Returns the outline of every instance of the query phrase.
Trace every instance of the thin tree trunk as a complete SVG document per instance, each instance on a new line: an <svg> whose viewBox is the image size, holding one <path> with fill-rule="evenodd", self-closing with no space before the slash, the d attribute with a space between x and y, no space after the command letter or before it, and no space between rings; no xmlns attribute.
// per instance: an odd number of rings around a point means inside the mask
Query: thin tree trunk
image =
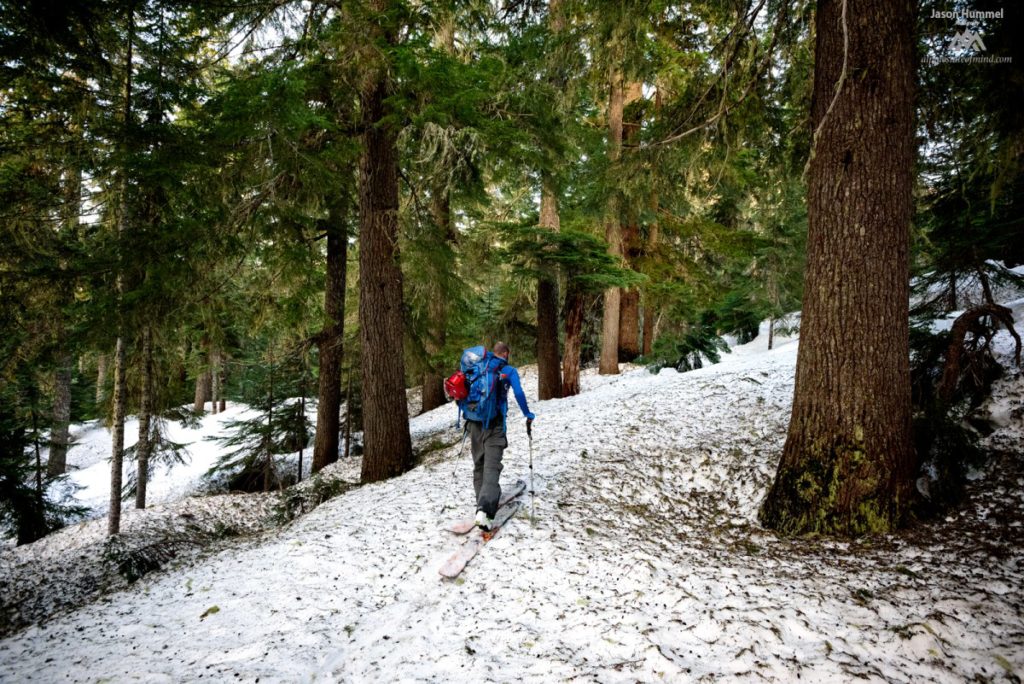
<svg viewBox="0 0 1024 684"><path fill-rule="evenodd" d="M399 263L398 216L398 174L395 124L389 120L390 109L385 101L392 91L388 67L381 54L369 58L360 95L363 139L359 179L360 217L360 295L359 310L362 369L364 448L361 477L364 484L400 475L412 467L413 461L405 388L403 297L402 275ZM370 33L393 45L396 37L390 4L384 0L372 0L370 6L379 20L371 25Z"/></svg>
<svg viewBox="0 0 1024 684"><path fill-rule="evenodd" d="M421 414L444 405L446 401L443 386L443 374L433 368L433 359L443 350L446 343L447 319L447 298L442 283L446 274L436 273L434 279L434 291L428 302L429 318L424 346L428 356L428 362L431 366L423 375ZM447 189L436 189L431 202L431 211L437 238L449 246L454 243L454 230L452 224L449 193Z"/></svg>
<svg viewBox="0 0 1024 684"><path fill-rule="evenodd" d="M150 439L153 404L152 332L148 325L143 331L142 350L142 379L141 398L139 412L138 441L136 448L137 464L136 509L142 509L146 508L146 501L149 467L149 461L152 450L152 444Z"/></svg>
<svg viewBox="0 0 1024 684"><path fill-rule="evenodd" d="M580 390L579 380L580 372L582 332L586 298L570 280L567 290L563 314L565 330L565 343L563 361L562 384L562 397L576 396Z"/></svg>
<svg viewBox="0 0 1024 684"><path fill-rule="evenodd" d="M218 350L212 349L210 355L211 368L210 372L211 384L210 396L211 402L211 411L214 415L218 413L218 402L220 395L220 358Z"/></svg>
<svg viewBox="0 0 1024 684"><path fill-rule="evenodd" d="M445 290L444 283L447 273L434 272L431 284L432 293L428 301L428 324L424 343L428 367L424 373L421 394L421 413L425 413L445 404L447 400L443 386L444 376L435 365L437 356L442 352L447 341L448 311L448 294ZM431 212L435 237L439 244L454 247L456 237L451 214L451 192L445 183L440 183L431 193ZM450 56L455 56L455 33L456 23L454 13L444 11L434 38L438 48ZM442 169L443 174L449 173L452 169Z"/></svg>
<svg viewBox="0 0 1024 684"><path fill-rule="evenodd" d="M18 545L27 544L42 538L47 532L47 528L45 512L45 502L43 485L41 453L39 435L37 403L37 396L34 390L31 397L31 406L30 410L32 426L32 436L35 458L35 495L32 503L33 513L31 522L27 524L23 523L18 525Z"/></svg>
<svg viewBox="0 0 1024 684"><path fill-rule="evenodd" d="M636 287L620 289L620 306L618 352L619 360L623 362L633 361L640 355L640 292ZM629 206L623 213L628 219L621 228L623 254L627 266L635 269L640 255L640 241L639 212L635 206ZM624 143L635 144L641 125L640 116L634 116L622 123L622 134ZM642 86L640 82L632 81L626 86L624 96L624 109L642 97Z"/></svg>
<svg viewBox="0 0 1024 684"><path fill-rule="evenodd" d="M125 261L123 238L126 226L128 208L127 195L128 190L127 167L123 166L120 171L117 218L117 253L118 269L116 279L117 301L117 333L114 364L113 423L111 469L110 503L108 517L108 534L112 536L120 532L122 483L123 477L124 429L127 402L126 379L126 354L124 338L123 293L124 265ZM130 4L128 8L128 27L125 66L125 81L122 126L121 134L127 138L132 114L132 88L133 52L135 32L134 7Z"/></svg>
<svg viewBox="0 0 1024 684"><path fill-rule="evenodd" d="M350 455L352 415L352 369L349 368L347 374L348 378L345 404L346 408L345 425L345 433L344 458L348 459Z"/></svg>
<svg viewBox="0 0 1024 684"><path fill-rule="evenodd" d="M55 376L54 393L54 402L49 453L47 465L47 471L50 476L63 475L66 471L66 461L69 444L69 435L71 400L72 360L70 355L65 354L62 358Z"/></svg>
<svg viewBox="0 0 1024 684"><path fill-rule="evenodd" d="M307 388L306 381L306 364L304 356L303 369L303 375L301 384L300 399L299 426L300 441L299 446L298 462L296 482L302 482L304 449L307 441L306 422L306 392Z"/></svg>
<svg viewBox="0 0 1024 684"><path fill-rule="evenodd" d="M773 349L774 333L774 329L775 319L770 317L769 322L768 351Z"/></svg>
<svg viewBox="0 0 1024 684"><path fill-rule="evenodd" d="M644 356L649 356L652 350L657 314L657 308L652 300L650 286L644 289L643 302L642 352ZM654 258L660 238L660 226L659 222L660 202L659 192L656 190L652 192L650 205L653 218L648 230L648 237L645 250L648 260ZM663 102L661 87L656 87L654 97L654 115L656 122L660 119Z"/></svg>
<svg viewBox="0 0 1024 684"><path fill-rule="evenodd" d="M41 451L39 441L39 434L38 417L36 406L35 392L33 392L33 397L31 410L31 414L35 460L36 507L39 514L39 519L42 519L43 501L44 497L43 488L42 470Z"/></svg>
<svg viewBox="0 0 1024 684"><path fill-rule="evenodd" d="M599 368L599 374L615 374L619 373L618 362L620 305L621 295L619 287L605 289L602 325L602 341ZM609 126L608 135L608 154L610 166L616 166L621 154L624 99L622 75L613 68L610 73L610 89L608 113ZM618 261L622 255L622 239L620 219L620 205L617 192L613 189L610 194L605 221L605 232L609 253Z"/></svg>
<svg viewBox="0 0 1024 684"><path fill-rule="evenodd" d="M100 353L97 358L97 370L95 399L97 407L101 407L106 398L105 387L107 373L108 359L108 355Z"/></svg>
<svg viewBox="0 0 1024 684"><path fill-rule="evenodd" d="M119 336L116 341L114 359L113 422L111 470L110 503L108 521L108 535L119 534L120 527L123 472L124 436L126 405L126 354L123 338Z"/></svg>
<svg viewBox="0 0 1024 684"><path fill-rule="evenodd" d="M54 402L47 467L50 477L65 474L68 447L71 405L72 355L65 350L61 356L55 376L54 391ZM81 122L84 106L84 100L76 115L72 116L68 127L74 132L76 143L73 147L72 160L67 166L63 186L63 213L62 238L70 242L77 241L80 224L82 174L81 163L76 153L81 153L84 146ZM70 303L74 300L69 278L65 277L59 288L61 301ZM67 331L63 318L58 324L58 335L60 347L66 349ZM59 266L66 271L67 262L61 258Z"/></svg>
<svg viewBox="0 0 1024 684"><path fill-rule="evenodd" d="M815 134L809 170L808 201L809 227L805 295L793 406L788 436L775 479L760 513L764 524L785 534L832 533L847 535L889 532L901 523L910 498L914 458L911 442L911 402L909 363L909 243L915 152L913 126L914 60L914 5L909 0L821 0L818 5L812 115Z"/></svg>
<svg viewBox="0 0 1024 684"><path fill-rule="evenodd" d="M270 356L268 413L267 432L264 438L264 473L263 491L268 493L271 489L273 480L273 418L274 394L274 365L273 354Z"/></svg>
<svg viewBox="0 0 1024 684"><path fill-rule="evenodd" d="M226 377L224 369L225 364L225 360L222 356L221 361L221 365L219 371L219 384L220 388L219 407L219 412L224 412L226 408L225 387L225 379Z"/></svg>
<svg viewBox="0 0 1024 684"><path fill-rule="evenodd" d="M341 375L343 355L345 304L345 291L348 243L343 208L333 202L329 209L326 228L327 240L327 266L325 288L325 311L328 320L319 342L319 364L317 422L311 473L316 473L328 465L337 461L339 450L339 422L341 395Z"/></svg>

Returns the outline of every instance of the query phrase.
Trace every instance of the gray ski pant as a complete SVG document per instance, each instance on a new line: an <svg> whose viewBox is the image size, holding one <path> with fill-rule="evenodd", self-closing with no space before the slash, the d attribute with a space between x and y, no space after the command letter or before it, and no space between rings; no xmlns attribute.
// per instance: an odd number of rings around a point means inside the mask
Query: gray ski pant
<svg viewBox="0 0 1024 684"><path fill-rule="evenodd" d="M503 467L502 462L503 451L508 446L504 422L497 424L485 429L481 423L476 421L467 421L471 444L471 450L474 462L474 487L477 500L477 510L483 510L488 517L493 518L497 510L501 492L499 478Z"/></svg>

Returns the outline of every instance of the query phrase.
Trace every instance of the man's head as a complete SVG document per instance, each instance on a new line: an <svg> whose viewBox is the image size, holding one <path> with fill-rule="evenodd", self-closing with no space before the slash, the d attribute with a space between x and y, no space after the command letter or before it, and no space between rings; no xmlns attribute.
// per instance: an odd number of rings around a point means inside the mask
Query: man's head
<svg viewBox="0 0 1024 684"><path fill-rule="evenodd" d="M510 351L509 346L505 343L500 341L495 344L493 348L493 352L495 355L503 358L507 361L509 357Z"/></svg>

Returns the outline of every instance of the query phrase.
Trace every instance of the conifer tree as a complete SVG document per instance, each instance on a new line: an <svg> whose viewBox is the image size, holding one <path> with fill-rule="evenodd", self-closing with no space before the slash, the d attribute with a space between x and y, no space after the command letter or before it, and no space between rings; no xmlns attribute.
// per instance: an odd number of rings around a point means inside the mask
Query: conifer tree
<svg viewBox="0 0 1024 684"><path fill-rule="evenodd" d="M399 263L398 228L398 164L395 125L388 99L394 90L387 56L398 41L398 6L386 0L371 0L368 32L370 47L361 54L360 119L363 128L359 183L359 249L360 295L359 312L362 367L364 446L362 482L372 482L402 474L412 466L412 454L405 394L403 299L402 274Z"/></svg>
<svg viewBox="0 0 1024 684"><path fill-rule="evenodd" d="M900 524L907 506L914 463L910 437L910 388L908 334L908 255L913 179L914 12L912 2L877 3L870 0L821 1L818 5L812 121L814 127L808 190L809 229L807 273L793 409L787 440L774 482L761 510L762 522L786 534L835 533L850 535L890 531ZM886 331L886 342L879 344L878 330Z"/></svg>

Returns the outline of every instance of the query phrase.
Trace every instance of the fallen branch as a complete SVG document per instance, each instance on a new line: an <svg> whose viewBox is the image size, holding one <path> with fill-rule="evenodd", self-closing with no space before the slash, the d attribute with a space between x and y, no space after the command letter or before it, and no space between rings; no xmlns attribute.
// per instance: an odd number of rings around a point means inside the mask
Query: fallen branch
<svg viewBox="0 0 1024 684"><path fill-rule="evenodd" d="M964 341L967 333L973 331L977 335L986 335L989 331L985 328L979 329L979 320L988 315L1003 324L1016 342L1014 358L1016 365L1020 366L1022 341L1014 326L1014 320L1012 312L1009 308L995 304L984 304L968 310L959 316L953 324L938 394L942 402L950 403L961 375L961 361L964 349Z"/></svg>

